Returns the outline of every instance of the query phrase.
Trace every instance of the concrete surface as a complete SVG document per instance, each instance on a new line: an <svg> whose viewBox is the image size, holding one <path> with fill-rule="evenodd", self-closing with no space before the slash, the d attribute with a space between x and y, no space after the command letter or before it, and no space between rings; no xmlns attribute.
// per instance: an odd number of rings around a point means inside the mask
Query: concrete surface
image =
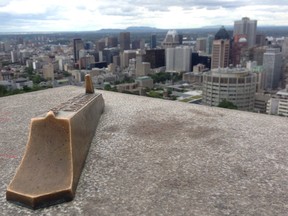
<svg viewBox="0 0 288 216"><path fill-rule="evenodd" d="M22 157L28 137L30 119L43 113L78 94L84 92L82 88L69 86L2 98L0 98L0 210L0 215L130 215L262 215L288 215L288 122L286 118L208 107L158 99L102 91L105 102L105 111L101 118L87 158L86 164L79 182L75 199L70 202L35 211L9 203L5 197L6 188L14 175Z"/></svg>

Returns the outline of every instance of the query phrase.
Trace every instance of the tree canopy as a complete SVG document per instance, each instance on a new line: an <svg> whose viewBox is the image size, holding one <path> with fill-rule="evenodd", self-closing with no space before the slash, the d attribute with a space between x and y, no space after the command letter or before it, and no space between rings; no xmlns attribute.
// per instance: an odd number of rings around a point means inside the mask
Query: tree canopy
<svg viewBox="0 0 288 216"><path fill-rule="evenodd" d="M238 107L236 105L229 101L225 99L223 100L219 103L218 107L230 109L238 109Z"/></svg>

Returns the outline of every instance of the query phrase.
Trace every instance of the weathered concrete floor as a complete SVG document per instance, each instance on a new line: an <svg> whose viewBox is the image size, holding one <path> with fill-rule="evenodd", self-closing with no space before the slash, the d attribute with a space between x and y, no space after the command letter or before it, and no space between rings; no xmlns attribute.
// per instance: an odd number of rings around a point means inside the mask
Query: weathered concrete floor
<svg viewBox="0 0 288 216"><path fill-rule="evenodd" d="M84 91L82 88L69 86L2 98L0 98L0 193L0 214L7 215L161 215L288 215L288 119L239 111L234 111L137 96L108 92L103 92L106 106L95 135L77 190L75 199L71 202L34 211L6 202L5 195L6 188L15 173L23 154L28 136L30 119L46 112L53 107Z"/></svg>

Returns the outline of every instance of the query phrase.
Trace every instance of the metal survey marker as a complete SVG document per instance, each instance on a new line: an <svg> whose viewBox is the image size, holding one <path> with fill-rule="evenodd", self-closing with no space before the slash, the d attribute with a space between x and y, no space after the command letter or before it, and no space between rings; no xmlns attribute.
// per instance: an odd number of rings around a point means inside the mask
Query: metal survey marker
<svg viewBox="0 0 288 216"><path fill-rule="evenodd" d="M104 108L104 101L102 95L95 93L90 75L85 76L86 93L81 94L52 109L45 115L31 119L30 131L25 153L15 175L7 189L6 196L8 201L34 209L45 207L63 202L70 201L74 198L79 179L90 147L91 142L95 134L95 131Z"/></svg>

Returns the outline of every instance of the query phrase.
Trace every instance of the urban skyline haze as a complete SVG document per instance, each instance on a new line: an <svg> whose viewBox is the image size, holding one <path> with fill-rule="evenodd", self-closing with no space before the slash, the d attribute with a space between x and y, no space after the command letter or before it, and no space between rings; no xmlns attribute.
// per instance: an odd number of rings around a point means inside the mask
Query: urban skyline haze
<svg viewBox="0 0 288 216"><path fill-rule="evenodd" d="M124 1L118 0L96 0L98 1L88 0L83 1L75 0L55 0L45 1L41 0L37 1L31 0L1 0L0 5L0 32L67 31L90 31L108 28L126 28L130 26L146 26L166 29L181 28L197 28L205 26L233 25L234 21L242 17L249 17L258 21L258 26L270 25L273 26L286 26L288 18L288 1L284 1L276 0L272 1L268 0L256 0L252 1L248 0L184 0L180 1L170 0L148 0L144 1L136 0L128 0Z"/></svg>

